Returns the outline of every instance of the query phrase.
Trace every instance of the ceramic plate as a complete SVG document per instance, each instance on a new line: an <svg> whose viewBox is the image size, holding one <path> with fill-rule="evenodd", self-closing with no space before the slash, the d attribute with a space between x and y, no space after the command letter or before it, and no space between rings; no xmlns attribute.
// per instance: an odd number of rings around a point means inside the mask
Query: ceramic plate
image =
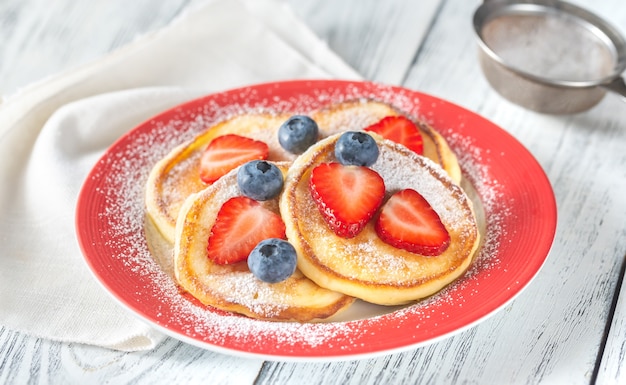
<svg viewBox="0 0 626 385"><path fill-rule="evenodd" d="M516 139L492 123L473 113L443 100L407 89L364 82L329 81L292 81L257 85L206 96L171 109L139 125L112 145L94 167L84 184L77 205L77 234L85 258L96 278L113 297L125 307L156 328L173 337L204 348L230 354L274 360L337 360L369 357L411 349L450 336L478 323L501 308L519 294L539 271L549 253L556 227L556 204L551 186L538 162ZM371 314L341 321L305 324L259 321L204 307L192 298L185 296L153 260L145 240L143 193L147 176L154 163L177 145L191 138L209 125L236 113L261 109L304 112L335 102L358 98L374 98L391 104L408 114L428 122L444 136L458 156L465 178L472 186L484 210L486 226L485 239L479 254L467 274L431 298L406 307L379 309Z"/></svg>

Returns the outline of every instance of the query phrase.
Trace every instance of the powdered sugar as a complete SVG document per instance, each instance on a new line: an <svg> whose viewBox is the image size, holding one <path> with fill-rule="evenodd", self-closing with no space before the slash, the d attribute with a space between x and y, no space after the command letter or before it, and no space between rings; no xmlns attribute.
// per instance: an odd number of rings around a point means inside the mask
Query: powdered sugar
<svg viewBox="0 0 626 385"><path fill-rule="evenodd" d="M400 155L396 152L386 151L381 154L380 160L372 168L378 171L380 175L384 175L386 190L391 193L407 188L412 188L422 194L439 215L444 223L450 226L452 231L461 231L466 224L463 220L464 213L458 209L457 199L464 199L460 191L449 195L441 194L437 192L448 189L443 181L449 181L450 188L454 188L445 171L428 158L418 158L408 151ZM406 156L415 160L410 163L405 160ZM406 175L412 175L411 179L407 181ZM386 141L391 146L396 146L392 142ZM429 167L421 167L423 162ZM431 173L435 174L436 178L431 177ZM453 195L455 199L451 199Z"/></svg>
<svg viewBox="0 0 626 385"><path fill-rule="evenodd" d="M208 309L182 294L172 279L153 258L148 248L144 231L144 187L150 167L177 145L189 139L214 122L244 111L309 111L331 102L371 98L390 103L400 110L420 112L420 96L410 91L384 86L362 84L308 88L312 83L304 83L305 92L273 95L271 89L260 96L255 87L239 90L234 102L226 103L218 97L171 111L167 117L154 119L119 142L99 163L92 177L99 180L94 200L103 200L101 213L103 247L111 256L111 264L123 266L116 274L127 276L119 279L141 281L132 292L115 292L126 305L146 319L176 335L181 335L191 339L203 346L220 346L240 351L264 352L269 340L275 347L275 354L298 355L320 346L337 353L367 351L364 346L365 336L381 322L394 324L400 330L409 322L414 330L431 316L449 318L440 310L447 305L463 306L463 296L473 294L464 291L464 287L476 290L471 280L497 267L496 251L503 235L499 224L502 216L506 214L497 180L491 179L489 166L481 163L481 154L467 137L455 136L454 131L448 133L447 138L458 156L466 177L475 190L474 202L480 205L486 219L484 244L469 274L430 299L401 309L376 307L376 315L367 319L305 324L260 321ZM246 285L239 281L237 289L233 289L233 298L245 298ZM448 212L450 222L454 222L454 212ZM420 341L409 338L407 343L415 343ZM106 282L115 289L116 282ZM151 306L141 305L147 300ZM395 184L391 176L390 185Z"/></svg>
<svg viewBox="0 0 626 385"><path fill-rule="evenodd" d="M483 152L479 147L475 146L471 137L463 137L453 133L448 136L448 142L455 152L464 172L464 188L474 203L475 211L479 221L482 225L484 234L480 253L468 272L467 276L486 270L500 263L495 257L502 237L506 236L501 225L503 218L509 214L507 208L515 202L504 202L504 195L499 181L490 175L490 165L486 162Z"/></svg>

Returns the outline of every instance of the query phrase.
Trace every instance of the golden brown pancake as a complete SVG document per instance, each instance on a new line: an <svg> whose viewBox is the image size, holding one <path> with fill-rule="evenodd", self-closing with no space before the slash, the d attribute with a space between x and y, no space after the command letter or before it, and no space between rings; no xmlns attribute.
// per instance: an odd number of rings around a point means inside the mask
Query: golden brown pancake
<svg viewBox="0 0 626 385"><path fill-rule="evenodd" d="M237 185L235 169L207 188L187 198L181 208L176 228L174 252L174 266L175 276L181 287L203 303L223 310L235 312L254 318L267 320L308 322L327 318L352 304L354 298L322 288L304 276L298 270L285 281L272 284L260 281L249 270L245 261L229 265L219 265L212 262L207 255L207 244L212 225L222 204L232 197L241 195ZM278 213L278 198L260 203L267 208ZM289 163L280 163L280 167L285 173Z"/></svg>
<svg viewBox="0 0 626 385"><path fill-rule="evenodd" d="M295 113L271 113L251 112L220 122L209 128L192 140L174 149L153 167L148 179L146 189L146 209L149 217L167 241L173 244L177 216L183 202L189 195L206 187L199 177L199 161L204 150L211 140L224 134L235 134L248 137L265 142L270 150L269 161L293 161L297 156L284 150L278 142L277 135L280 125ZM343 131L363 129L385 117L402 113L387 104L371 100L359 100L332 104L321 109L308 113L318 124L321 138ZM447 171L455 182L459 183L462 177L456 157L442 136L425 123L413 119L420 129L424 142L424 155L440 165Z"/></svg>
<svg viewBox="0 0 626 385"><path fill-rule="evenodd" d="M343 131L362 129L376 123L387 116L404 115L414 122L422 135L424 152L425 156L441 166L457 185L461 180L461 171L456 156L449 146L446 140L433 128L425 122L414 118L386 103L370 100L364 101L353 101L334 104L314 112L310 115L324 131L324 138Z"/></svg>
<svg viewBox="0 0 626 385"><path fill-rule="evenodd" d="M334 154L334 145L339 135L335 135L317 143L295 160L288 172L280 202L280 210L287 229L287 236L298 252L298 267L305 275L322 287L356 297L375 304L390 305L402 304L429 296L437 292L463 274L470 264L479 244L479 232L471 202L463 190L436 164L427 158L417 155L404 147L373 134L379 144L380 156L372 168L383 177L386 188L386 197L402 189L411 188L423 195L440 217L451 238L449 247L439 256L424 256L393 247L383 242L376 234L372 219L356 237L348 239L337 236L328 227L311 197L309 186L311 170L321 163L336 161Z"/></svg>
<svg viewBox="0 0 626 385"><path fill-rule="evenodd" d="M190 141L174 149L154 166L149 175L146 188L146 208L148 214L162 234L170 243L174 243L174 237L176 222L181 205L188 196L203 189L207 186L200 178L200 159L206 147L214 138L228 134L236 134L265 142L270 149L269 159L274 161L293 160L296 156L283 150L278 142L277 135L278 127L292 115L261 113L249 113L223 121L211 127Z"/></svg>

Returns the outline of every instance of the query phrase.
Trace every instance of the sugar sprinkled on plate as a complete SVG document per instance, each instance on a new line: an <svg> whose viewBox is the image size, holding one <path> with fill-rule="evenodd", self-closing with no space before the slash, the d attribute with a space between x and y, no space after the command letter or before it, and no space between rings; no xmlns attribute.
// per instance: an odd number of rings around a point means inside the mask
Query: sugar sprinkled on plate
<svg viewBox="0 0 626 385"><path fill-rule="evenodd" d="M298 95L283 99L274 97L253 103L242 102L224 106L212 100L197 107L195 111L182 111L165 122L157 119L150 122L150 129L139 133L131 132L125 146L101 161L107 163L102 174L93 178L103 178L102 186L95 193L104 195L106 209L99 215L107 224L106 244L118 252L111 257L122 261L128 270L119 274L134 274L146 278L150 284L136 295L154 296L168 309L158 313L153 321L166 329L174 321L182 323L186 335L218 346L225 336L242 339L251 346L263 346L266 336L271 335L284 346L304 345L314 348L337 338L348 349L352 342L350 336L362 332L378 317L392 317L400 319L415 317L428 317L430 312L439 311L436 304L444 302L457 302L461 306L464 299L451 296L452 290L458 296L458 288L479 272L493 267L498 263L493 257L501 235L495 208L501 203L497 183L490 183L488 166L481 165L480 154L475 152L471 141L450 134L447 138L455 149L464 172L479 196L488 221L484 245L469 273L436 295L419 303L369 319L341 322L305 324L261 321L209 309L184 296L170 276L162 270L149 251L144 232L144 186L151 166L175 146L188 140L213 123L245 111L266 109L265 105L271 105L273 110L307 111L327 103L372 98L386 102L403 111L419 111L419 98L391 87L379 86L365 91L358 88L314 90L312 95ZM253 89L243 89L240 100L246 100L246 92L251 93ZM173 314L181 319L173 320L162 314Z"/></svg>

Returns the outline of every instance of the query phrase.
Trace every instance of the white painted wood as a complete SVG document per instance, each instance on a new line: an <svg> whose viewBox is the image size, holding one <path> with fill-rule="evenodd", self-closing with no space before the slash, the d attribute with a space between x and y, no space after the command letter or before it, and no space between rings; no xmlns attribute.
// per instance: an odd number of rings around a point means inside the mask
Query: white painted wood
<svg viewBox="0 0 626 385"><path fill-rule="evenodd" d="M400 85L405 77L406 72L413 60L424 37L427 33L442 1L407 1L403 0L373 1L345 0L340 2L331 0L292 1L295 10L317 34L320 38L327 42L334 50L367 79L387 84Z"/></svg>
<svg viewBox="0 0 626 385"><path fill-rule="evenodd" d="M123 353L103 349L48 341L0 328L0 383L140 383L335 384L499 384L544 383L552 384L625 383L626 290L623 286L613 315L611 311L626 250L626 200L622 197L626 187L626 104L611 94L591 111L573 116L556 117L533 113L511 104L489 88L478 67L470 17L480 1L445 0L424 45L420 48L412 37L419 28L407 25L418 10L420 1L398 0L387 2L365 1L291 0L295 12L342 57L369 79L394 83L442 97L485 116L513 134L537 157L553 184L559 208L559 225L554 246L545 267L527 290L501 312L477 326L454 337L413 351L369 360L332 363L275 363L236 358L199 349L169 338L151 352ZM168 24L188 2L183 0L166 2L109 0L99 1L56 0L53 6L42 0L3 0L0 4L0 94L10 94L26 84L95 59L139 35ZM608 19L626 35L626 11L622 0L577 0L581 4Z"/></svg>
<svg viewBox="0 0 626 385"><path fill-rule="evenodd" d="M476 49L471 40L471 25L457 29L453 35L443 30L442 24L437 24L418 64L412 71L405 85L429 92L460 104L492 120L514 135L535 155L546 171L554 187L559 209L559 226L554 246L546 265L532 285L504 312L476 328L477 340L464 355L463 378L480 378L479 383L587 383L593 379L597 360L602 353L602 341L626 247L624 232L626 202L623 198L623 189L626 185L626 160L623 149L626 142L626 105L614 95L609 95L595 109L583 114L561 117L548 116L526 111L504 100L487 85L474 58ZM603 15L626 33L623 5L620 1L593 2L577 2ZM440 17L448 24L461 23L468 18L470 5L448 2ZM618 368L624 365L624 356L607 354L601 364L610 363ZM620 344L624 341L623 330L620 336L611 336L610 340ZM434 77L432 68L438 68L442 76Z"/></svg>
<svg viewBox="0 0 626 385"><path fill-rule="evenodd" d="M207 384L231 384L236 385L253 383L263 363L259 360L239 359L198 348L173 339L167 339L152 350L145 352L127 353L78 344L67 344L39 339L0 328L0 383L5 384L41 383L48 384L124 384L128 383L147 384L163 383L168 384Z"/></svg>
<svg viewBox="0 0 626 385"><path fill-rule="evenodd" d="M51 3L44 0L33 0L15 1L0 1L0 95L8 95L28 84L64 70L70 69L98 58L104 54L129 42L138 36L164 26L174 18L191 1L187 0L174 0L163 2L155 2L147 0L129 1L83 1L61 0Z"/></svg>
<svg viewBox="0 0 626 385"><path fill-rule="evenodd" d="M626 287L622 270L621 290L617 294L614 311L608 327L607 339L601 359L598 364L597 379L597 384L626 384ZM588 1L582 6L593 8L595 12L612 23L621 32L622 36L626 36L626 14L623 10L623 3L614 0L611 5L606 3L590 5ZM617 167L615 177L623 182L626 177L626 161L622 151L622 155ZM616 248L614 257L619 258L621 253L621 264L626 266L626 248L622 246L621 249ZM626 227L624 217L616 218L619 227L621 222L621 239L626 238ZM624 105L617 104L613 100L613 107L624 112ZM619 126L623 133L626 127L623 122ZM626 146L626 141L622 140L621 145L622 150ZM607 108L612 115L611 107ZM617 190L619 186L612 187Z"/></svg>
<svg viewBox="0 0 626 385"><path fill-rule="evenodd" d="M622 276L622 285L616 305L601 362L598 369L597 384L613 384L617 385L626 383L626 286L623 281Z"/></svg>
<svg viewBox="0 0 626 385"><path fill-rule="evenodd" d="M296 378L313 378L315 373L333 373L316 382L321 384L432 383L516 384L521 383L584 384L593 381L596 365L611 365L612 370L597 383L621 383L619 370L624 364L624 330L609 338L621 351L607 352L603 361L599 361L606 324L626 246L624 234L626 203L622 194L625 183L626 106L612 94L591 112L571 117L553 117L526 111L504 100L490 88L482 76L476 60L476 49L470 19L478 2L447 1L404 85L448 99L490 118L517 137L540 161L554 185L559 207L559 227L554 247L542 272L528 289L502 312L467 332L442 342L410 352L375 360L344 364L272 364L261 374L262 383L296 383ZM612 15L611 22L625 27L623 11L618 1L597 4L589 2L583 5L605 15Z"/></svg>

